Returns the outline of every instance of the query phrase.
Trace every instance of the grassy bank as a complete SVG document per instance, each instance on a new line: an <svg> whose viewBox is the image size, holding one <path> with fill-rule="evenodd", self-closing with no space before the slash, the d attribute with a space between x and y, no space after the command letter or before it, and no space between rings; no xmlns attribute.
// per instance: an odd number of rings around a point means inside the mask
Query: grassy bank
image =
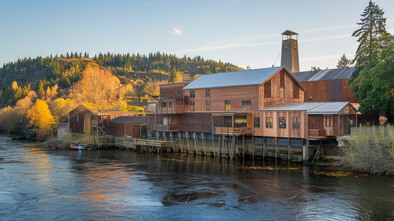
<svg viewBox="0 0 394 221"><path fill-rule="evenodd" d="M338 164L357 172L374 174L387 175L394 175L394 126L388 126L386 127L360 128L359 130L351 134L347 147L344 148L344 155Z"/></svg>

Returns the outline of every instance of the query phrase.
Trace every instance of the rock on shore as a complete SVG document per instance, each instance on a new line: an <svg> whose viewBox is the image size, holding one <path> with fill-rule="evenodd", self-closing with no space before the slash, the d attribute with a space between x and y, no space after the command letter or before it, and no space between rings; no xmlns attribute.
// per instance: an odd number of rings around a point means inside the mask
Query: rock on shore
<svg viewBox="0 0 394 221"><path fill-rule="evenodd" d="M70 147L70 142L62 140L51 140L47 142L46 143L46 147L49 149L69 149Z"/></svg>

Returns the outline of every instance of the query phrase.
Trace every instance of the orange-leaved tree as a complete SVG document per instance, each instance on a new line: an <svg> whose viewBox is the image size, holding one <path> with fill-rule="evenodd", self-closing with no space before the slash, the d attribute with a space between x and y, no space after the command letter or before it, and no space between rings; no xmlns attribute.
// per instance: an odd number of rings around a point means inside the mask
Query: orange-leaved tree
<svg viewBox="0 0 394 221"><path fill-rule="evenodd" d="M27 113L27 118L29 119L30 125L30 126L39 140L43 140L47 138L51 135L51 131L55 122L55 120L51 113L47 104L44 100L42 100L38 99L34 105L32 107Z"/></svg>
<svg viewBox="0 0 394 221"><path fill-rule="evenodd" d="M126 108L127 103L123 99L123 95L120 90L121 84L118 78L112 74L108 68L104 69L98 67L94 67L90 66L83 71L83 78L73 86L72 91L71 89L70 97L78 104L88 103L92 106L94 110L100 111L115 110L122 110Z"/></svg>

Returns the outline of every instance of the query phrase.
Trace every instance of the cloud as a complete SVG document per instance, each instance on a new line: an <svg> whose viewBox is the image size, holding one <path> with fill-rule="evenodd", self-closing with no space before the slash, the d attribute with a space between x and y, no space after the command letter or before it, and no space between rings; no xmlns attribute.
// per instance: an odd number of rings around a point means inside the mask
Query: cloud
<svg viewBox="0 0 394 221"><path fill-rule="evenodd" d="M173 27L171 31L172 34L175 35L182 35L183 33L184 32L180 29Z"/></svg>
<svg viewBox="0 0 394 221"><path fill-rule="evenodd" d="M274 38L280 39L280 33L277 34L268 34L252 36L249 36L242 39L228 39L224 41L227 43L222 43L224 42L200 46L200 47L186 49L174 52L175 53L188 53L210 51L227 49L236 48L251 47L269 45L281 44L281 41L264 41L263 39L271 38L276 37ZM305 33L310 33L323 32L333 30L347 29L352 28L356 28L357 26L353 24L346 24L346 25L321 28L309 29L301 31L300 34ZM332 35L321 37L315 38L299 39L299 41L304 43L309 42L327 40L340 39L347 38L351 38L351 34L343 34L341 35ZM173 34L178 35L175 32L176 28L172 29ZM390 22L394 19L388 19ZM391 32L391 28L387 31Z"/></svg>

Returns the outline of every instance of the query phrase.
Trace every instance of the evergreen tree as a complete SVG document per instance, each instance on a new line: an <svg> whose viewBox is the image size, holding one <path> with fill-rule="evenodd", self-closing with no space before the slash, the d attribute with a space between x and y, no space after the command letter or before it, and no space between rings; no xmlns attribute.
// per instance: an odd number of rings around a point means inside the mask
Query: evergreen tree
<svg viewBox="0 0 394 221"><path fill-rule="evenodd" d="M368 5L364 10L362 15L361 22L356 24L361 26L360 28L353 32L352 36L357 38L357 41L360 43L356 52L355 61L357 66L364 66L369 63L371 54L381 48L381 42L386 38L388 33L385 28L386 18L383 17L384 12L374 2L370 1Z"/></svg>
<svg viewBox="0 0 394 221"><path fill-rule="evenodd" d="M175 83L179 77L179 72L176 71L175 67L173 67L170 72L168 80L169 83Z"/></svg>
<svg viewBox="0 0 394 221"><path fill-rule="evenodd" d="M311 69L311 71L320 71L321 69L321 68L316 66L312 66Z"/></svg>
<svg viewBox="0 0 394 221"><path fill-rule="evenodd" d="M382 50L378 52L373 52L371 55L370 62L360 71L358 76L351 85L351 89L359 99L360 107L359 111L363 113L370 111L386 111L389 115L394 108L394 62L394 49L393 45L394 39L391 35L386 46L382 48Z"/></svg>
<svg viewBox="0 0 394 221"><path fill-rule="evenodd" d="M349 68L352 63L352 60L347 58L345 54L343 54L338 61L337 66L337 68Z"/></svg>

